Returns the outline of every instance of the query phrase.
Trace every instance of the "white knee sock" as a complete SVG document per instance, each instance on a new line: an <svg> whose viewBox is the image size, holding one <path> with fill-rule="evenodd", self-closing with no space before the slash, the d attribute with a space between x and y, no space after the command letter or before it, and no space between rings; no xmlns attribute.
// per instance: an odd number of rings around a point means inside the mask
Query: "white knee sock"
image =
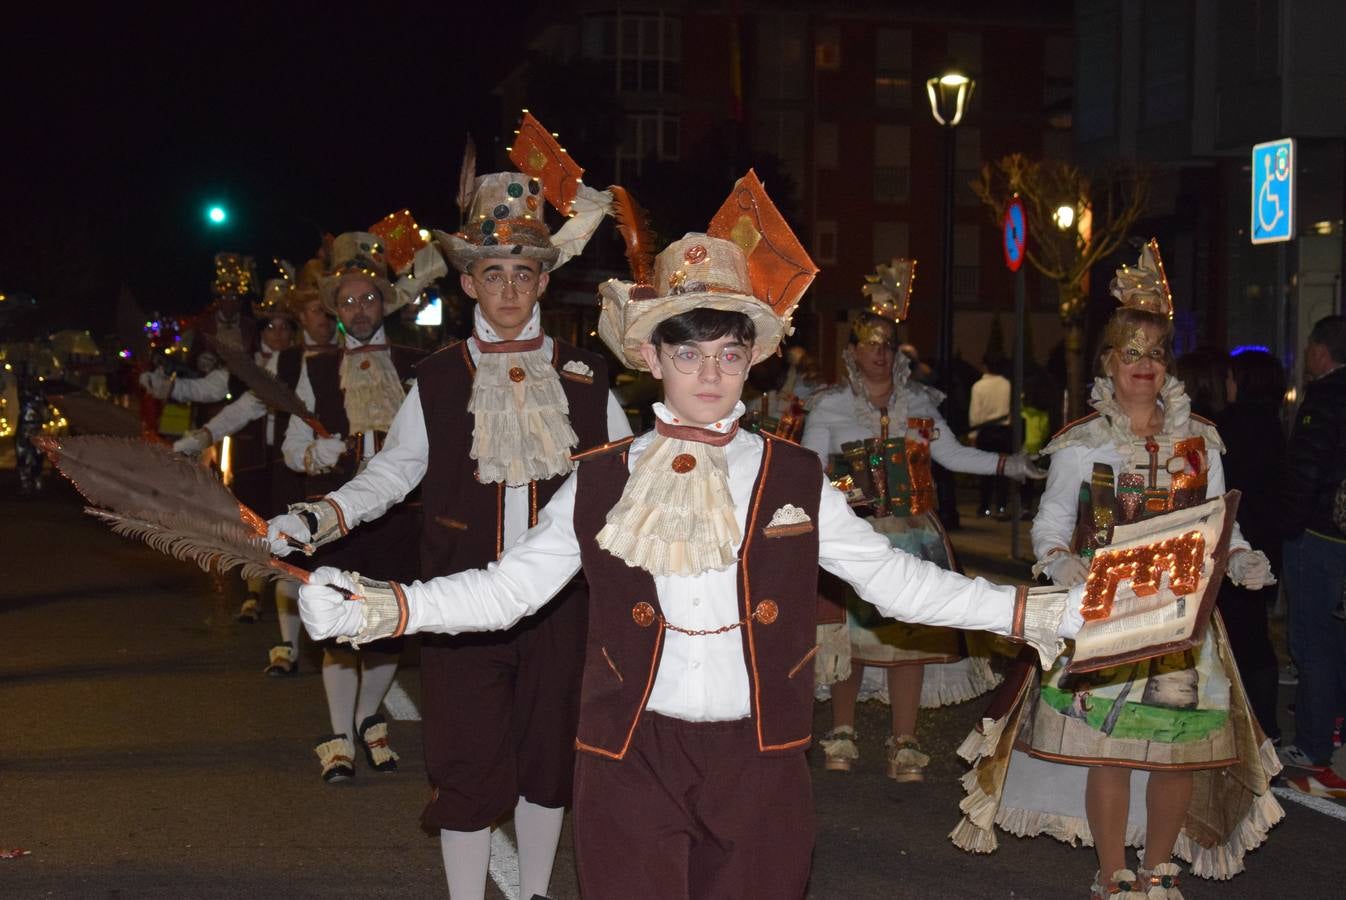
<svg viewBox="0 0 1346 900"><path fill-rule="evenodd" d="M282 580L277 582L275 590L276 607L281 640L289 643L298 651L300 634L300 620L297 601L298 582Z"/></svg>
<svg viewBox="0 0 1346 900"><path fill-rule="evenodd" d="M353 723L359 679L357 654L352 650L327 648L324 653L322 673L333 734L344 734L353 739L355 735Z"/></svg>
<svg viewBox="0 0 1346 900"><path fill-rule="evenodd" d="M489 827L478 831L468 832L440 830L441 851L444 864L450 900L483 900L490 856L491 832Z"/></svg>
<svg viewBox="0 0 1346 900"><path fill-rule="evenodd" d="M378 712L380 706L394 679L398 667L399 654L381 653L365 649L360 653L361 675L358 699L355 709L355 723L357 728L368 717Z"/></svg>
<svg viewBox="0 0 1346 900"><path fill-rule="evenodd" d="M520 900L529 900L536 895L546 896L563 823L564 809L540 806L520 797L515 810L515 827L517 836L520 874Z"/></svg>

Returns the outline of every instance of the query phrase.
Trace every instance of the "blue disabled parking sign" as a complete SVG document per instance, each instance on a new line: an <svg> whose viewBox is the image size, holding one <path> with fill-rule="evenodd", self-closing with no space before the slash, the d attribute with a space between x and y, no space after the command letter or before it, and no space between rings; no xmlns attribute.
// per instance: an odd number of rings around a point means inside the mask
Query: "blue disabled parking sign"
<svg viewBox="0 0 1346 900"><path fill-rule="evenodd" d="M1256 144L1252 152L1251 240L1254 244L1289 241L1294 235L1294 200L1295 144L1292 138Z"/></svg>

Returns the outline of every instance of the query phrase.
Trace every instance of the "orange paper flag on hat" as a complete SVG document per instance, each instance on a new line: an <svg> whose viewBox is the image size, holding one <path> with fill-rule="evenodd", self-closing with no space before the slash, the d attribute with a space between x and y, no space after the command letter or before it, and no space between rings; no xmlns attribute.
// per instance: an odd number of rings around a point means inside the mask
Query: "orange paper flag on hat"
<svg viewBox="0 0 1346 900"><path fill-rule="evenodd" d="M523 173L539 180L544 196L562 215L569 216L584 171L559 144L553 135L529 111L525 111L513 144L509 149L509 158Z"/></svg>
<svg viewBox="0 0 1346 900"><path fill-rule="evenodd" d="M417 251L427 244L428 240L422 236L421 231L409 209L404 209L390 214L370 227L370 232L381 238L384 246L384 257L394 272L402 273L411 265Z"/></svg>
<svg viewBox="0 0 1346 900"><path fill-rule="evenodd" d="M744 252L754 295L769 305L778 317L786 321L790 319L803 294L819 271L769 197L752 169L735 184L729 197L711 221L706 234L733 241Z"/></svg>

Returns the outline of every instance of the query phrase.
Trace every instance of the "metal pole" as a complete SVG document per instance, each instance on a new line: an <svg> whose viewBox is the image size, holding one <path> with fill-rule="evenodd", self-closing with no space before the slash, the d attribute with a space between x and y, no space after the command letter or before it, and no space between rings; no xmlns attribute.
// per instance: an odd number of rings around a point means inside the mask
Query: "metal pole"
<svg viewBox="0 0 1346 900"><path fill-rule="evenodd" d="M1014 318L1015 326L1013 375L1011 401L1012 453L1020 453L1023 447L1024 427L1022 415L1025 359L1026 303L1025 271L1022 265L1015 274L1014 290L1015 306ZM1021 517L1023 506L1023 485L1016 483L1011 487L1011 507L1010 557L1016 560L1019 556L1019 541Z"/></svg>
<svg viewBox="0 0 1346 900"><path fill-rule="evenodd" d="M940 369L941 386L947 390L952 387L953 332L953 292L952 288L954 244L954 198L955 126L945 126L945 235L943 265L943 290L938 340L937 356Z"/></svg>

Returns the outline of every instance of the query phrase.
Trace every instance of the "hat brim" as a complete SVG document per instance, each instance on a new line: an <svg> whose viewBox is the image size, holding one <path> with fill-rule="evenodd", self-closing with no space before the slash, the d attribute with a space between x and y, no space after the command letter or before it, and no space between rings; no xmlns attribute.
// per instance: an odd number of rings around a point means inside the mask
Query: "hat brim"
<svg viewBox="0 0 1346 900"><path fill-rule="evenodd" d="M753 365L774 353L784 337L786 325L768 306L750 295L718 292L700 292L653 298L648 300L630 300L629 295L634 283L613 280L601 284L598 289L603 302L599 323L600 336L611 350L631 368L640 371L648 371L649 367L640 352L641 346L649 341L654 330L662 321L695 309L704 308L743 313L753 322L756 332L753 345Z"/></svg>
<svg viewBox="0 0 1346 900"><path fill-rule="evenodd" d="M435 230L434 236L444 255L459 273L469 274L473 263L485 259L501 259L518 258L531 259L539 262L543 272L549 272L556 264L561 251L556 246L538 247L516 243L503 243L487 246L474 244L455 235Z"/></svg>
<svg viewBox="0 0 1346 900"><path fill-rule="evenodd" d="M383 312L385 316L401 308L406 302L387 279L377 275L361 271L349 271L323 277L319 283L318 294L325 310L334 316L337 316L336 291L341 281L347 277L363 277L372 283L382 298Z"/></svg>

